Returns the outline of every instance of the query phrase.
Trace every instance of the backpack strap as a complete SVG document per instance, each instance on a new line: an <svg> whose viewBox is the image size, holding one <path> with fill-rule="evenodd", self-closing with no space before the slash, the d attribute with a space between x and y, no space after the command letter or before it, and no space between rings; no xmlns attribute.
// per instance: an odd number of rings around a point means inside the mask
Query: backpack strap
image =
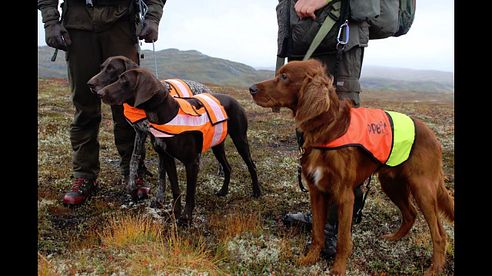
<svg viewBox="0 0 492 276"><path fill-rule="evenodd" d="M336 23L336 22L331 16L327 16L324 21L310 45L310 46L307 51L305 56L304 56L303 60L306 60L310 58L314 52L321 42L326 36L331 29Z"/></svg>

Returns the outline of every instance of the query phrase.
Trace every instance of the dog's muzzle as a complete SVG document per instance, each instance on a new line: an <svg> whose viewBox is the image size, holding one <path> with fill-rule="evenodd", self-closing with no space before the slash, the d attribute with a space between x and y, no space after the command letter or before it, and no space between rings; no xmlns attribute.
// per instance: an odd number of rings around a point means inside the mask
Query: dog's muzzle
<svg viewBox="0 0 492 276"><path fill-rule="evenodd" d="M253 95L257 94L259 91L258 87L255 85L251 85L253 86L249 87L250 94Z"/></svg>

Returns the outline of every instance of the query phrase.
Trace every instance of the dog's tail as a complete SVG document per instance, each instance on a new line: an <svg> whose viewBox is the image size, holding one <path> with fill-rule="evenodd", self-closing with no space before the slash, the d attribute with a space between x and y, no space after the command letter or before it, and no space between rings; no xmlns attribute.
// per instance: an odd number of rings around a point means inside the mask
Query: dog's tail
<svg viewBox="0 0 492 276"><path fill-rule="evenodd" d="M454 222L454 197L450 195L450 193L446 188L444 184L444 176L442 172L441 173L440 182L438 186L437 196L438 206L440 210L444 215L446 218L452 222Z"/></svg>

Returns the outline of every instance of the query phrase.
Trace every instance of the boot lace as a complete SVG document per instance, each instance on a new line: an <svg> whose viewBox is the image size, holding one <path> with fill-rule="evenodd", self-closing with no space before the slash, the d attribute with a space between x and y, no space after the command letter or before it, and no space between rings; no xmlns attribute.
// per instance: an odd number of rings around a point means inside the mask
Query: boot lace
<svg viewBox="0 0 492 276"><path fill-rule="evenodd" d="M86 178L78 177L80 178L75 178L72 185L72 191L75 192L79 192L79 193L86 189L86 185L88 184L88 180Z"/></svg>

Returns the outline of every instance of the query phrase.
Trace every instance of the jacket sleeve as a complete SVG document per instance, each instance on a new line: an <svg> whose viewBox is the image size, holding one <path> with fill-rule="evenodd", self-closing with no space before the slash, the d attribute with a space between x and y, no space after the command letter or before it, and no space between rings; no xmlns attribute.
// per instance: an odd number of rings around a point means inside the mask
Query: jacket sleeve
<svg viewBox="0 0 492 276"><path fill-rule="evenodd" d="M54 21L58 22L60 18L60 15L58 9L58 0L38 0L38 4L37 6L38 8L41 12L42 18L42 22L45 23Z"/></svg>
<svg viewBox="0 0 492 276"><path fill-rule="evenodd" d="M148 7L148 10L145 18L153 21L158 24L159 24L161 18L163 13L163 8L166 2L166 0L144 0Z"/></svg>

